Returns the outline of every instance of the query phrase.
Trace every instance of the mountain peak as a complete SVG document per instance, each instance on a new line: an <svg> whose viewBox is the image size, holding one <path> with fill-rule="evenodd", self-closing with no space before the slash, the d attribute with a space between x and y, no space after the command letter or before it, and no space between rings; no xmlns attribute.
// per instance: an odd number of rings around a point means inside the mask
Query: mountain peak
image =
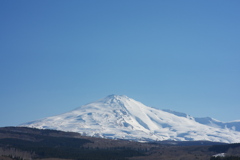
<svg viewBox="0 0 240 160"><path fill-rule="evenodd" d="M118 95L112 94L104 98L99 100L98 102L103 103L109 104L118 103L122 103L122 104L127 101L131 99L130 98L124 95Z"/></svg>
<svg viewBox="0 0 240 160"><path fill-rule="evenodd" d="M106 99L128 99L130 98L125 95L120 95L112 94L108 96L107 95Z"/></svg>

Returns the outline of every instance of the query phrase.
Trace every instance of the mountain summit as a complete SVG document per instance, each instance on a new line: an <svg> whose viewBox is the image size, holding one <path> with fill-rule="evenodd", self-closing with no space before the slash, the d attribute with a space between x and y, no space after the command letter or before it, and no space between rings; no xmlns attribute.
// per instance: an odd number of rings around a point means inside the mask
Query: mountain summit
<svg viewBox="0 0 240 160"><path fill-rule="evenodd" d="M83 135L116 139L123 139L141 141L155 141L168 140L183 141L192 140L190 141L201 140L232 143L240 142L240 132L235 129L239 127L239 122L234 126L230 124L232 128L227 128L227 123L224 128L222 122L207 118L202 118L196 119L186 114L172 111L155 109L147 106L124 95L109 95L107 97L80 107L72 111L59 115L42 119L24 124L22 126L44 129L54 129L58 130L78 132Z"/></svg>

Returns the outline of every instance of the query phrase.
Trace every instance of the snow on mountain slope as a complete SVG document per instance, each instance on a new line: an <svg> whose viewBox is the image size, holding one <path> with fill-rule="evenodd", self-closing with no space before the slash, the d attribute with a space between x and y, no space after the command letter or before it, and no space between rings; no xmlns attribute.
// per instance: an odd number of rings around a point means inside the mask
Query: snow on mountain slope
<svg viewBox="0 0 240 160"><path fill-rule="evenodd" d="M110 96L92 103L82 106L72 111L56 116L46 118L21 125L24 126L43 129L52 129L78 132L84 135L117 139L124 139L140 141L171 140L183 141L190 140L206 140L211 141L232 143L235 142L240 142L240 132L235 131L227 128L215 127L197 122L194 117L181 115L168 111L160 110L148 107L139 102L125 96L111 95Z"/></svg>
<svg viewBox="0 0 240 160"><path fill-rule="evenodd" d="M199 118L197 117L193 117L184 113L174 111L170 110L162 110L167 112L182 117L184 117L192 119L201 124L207 125L213 127L217 128L228 129L238 131L240 131L240 121L224 122L222 122L218 120L208 117Z"/></svg>

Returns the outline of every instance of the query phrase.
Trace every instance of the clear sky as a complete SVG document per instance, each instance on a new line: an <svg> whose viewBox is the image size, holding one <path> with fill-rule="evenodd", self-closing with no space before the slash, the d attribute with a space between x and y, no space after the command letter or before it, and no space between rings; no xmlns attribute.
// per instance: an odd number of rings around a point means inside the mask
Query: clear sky
<svg viewBox="0 0 240 160"><path fill-rule="evenodd" d="M111 94L126 95L149 106L161 109L169 109L186 113L196 117L204 117L208 116L224 121L240 120L240 8L240 0L201 0L197 1L189 0L73 0L43 0L39 1L27 0L0 0L0 118L0 126L11 126L34 120L67 112L87 103L103 98Z"/></svg>

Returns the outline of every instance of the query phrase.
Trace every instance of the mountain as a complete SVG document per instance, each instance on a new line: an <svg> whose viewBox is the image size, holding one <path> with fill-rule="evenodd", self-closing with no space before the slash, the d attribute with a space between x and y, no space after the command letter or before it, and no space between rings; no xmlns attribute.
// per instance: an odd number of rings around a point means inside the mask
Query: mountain
<svg viewBox="0 0 240 160"><path fill-rule="evenodd" d="M65 131L78 132L83 135L115 139L123 139L139 141L161 141L165 140L184 141L198 141L202 140L207 141L233 143L240 142L240 132L238 132L239 127L239 123L238 123L230 128L222 127L223 122L216 121L210 118L195 118L183 113L176 112L168 110L161 110L149 107L126 96L111 95L107 97L80 107L72 111L63 114L26 123L21 126L43 129L53 129Z"/></svg>

